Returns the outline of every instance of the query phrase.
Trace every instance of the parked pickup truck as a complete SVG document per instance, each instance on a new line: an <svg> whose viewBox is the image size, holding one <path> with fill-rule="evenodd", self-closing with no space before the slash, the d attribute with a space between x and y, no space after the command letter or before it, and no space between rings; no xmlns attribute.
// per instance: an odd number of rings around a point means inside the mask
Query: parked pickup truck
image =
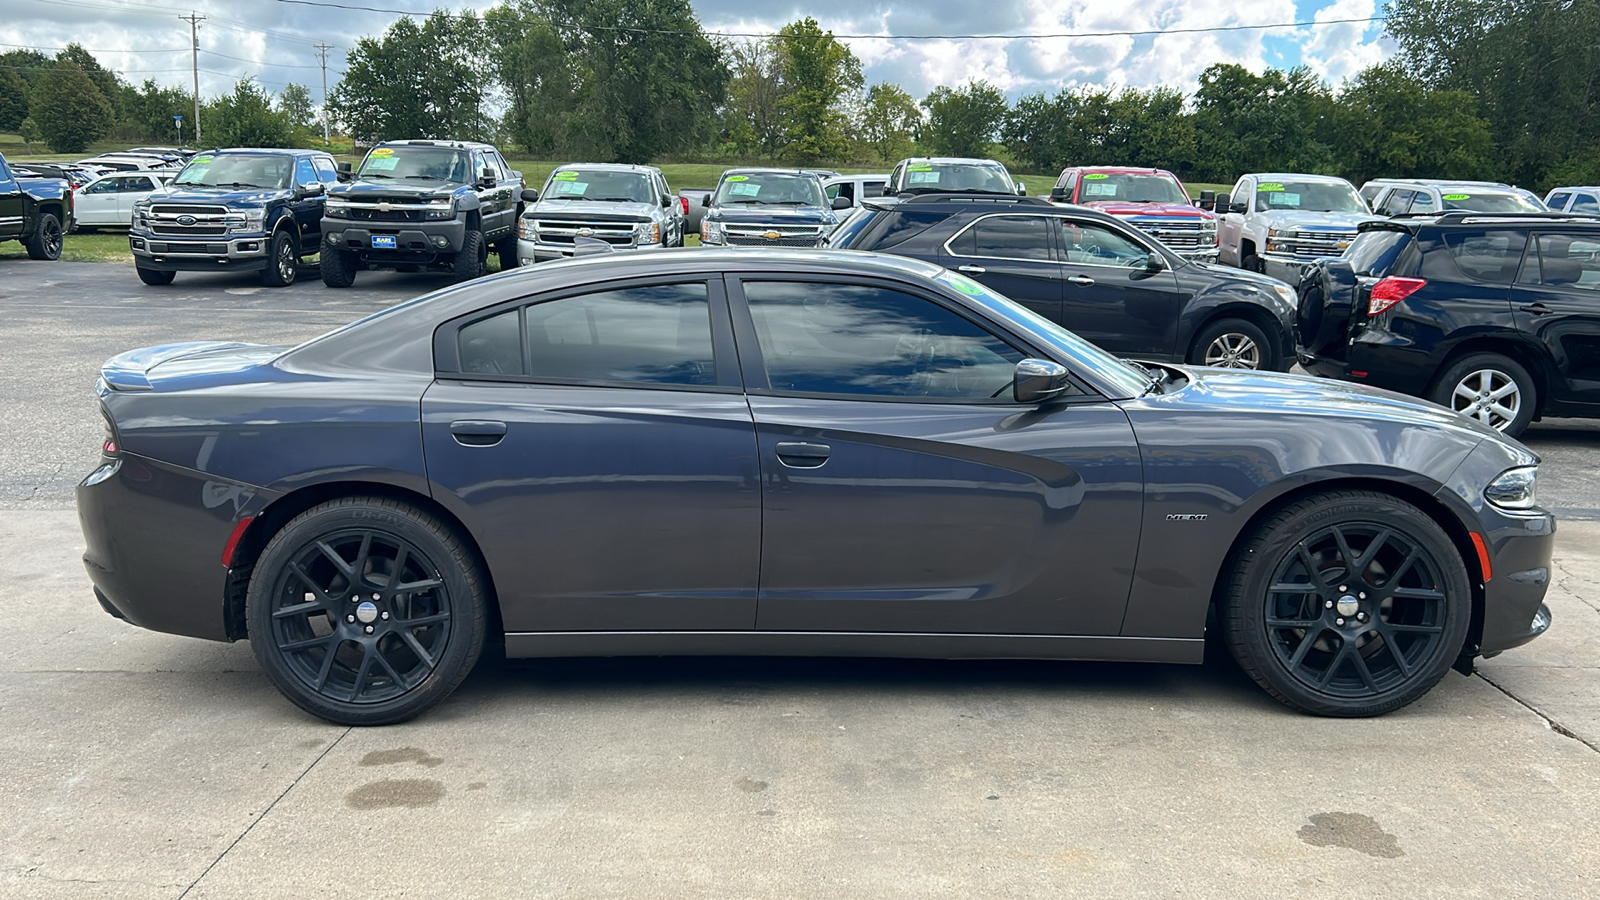
<svg viewBox="0 0 1600 900"><path fill-rule="evenodd" d="M839 197L830 205L816 174L797 170L742 168L728 170L723 175L716 190L701 202L706 209L699 238L704 246L818 247L838 223L833 208L847 209L850 201Z"/></svg>
<svg viewBox="0 0 1600 900"><path fill-rule="evenodd" d="M1051 202L1089 206L1116 217L1152 236L1183 257L1198 262L1215 262L1218 253L1216 216L1196 205L1176 176L1166 170L1120 167L1070 167L1062 171L1050 194Z"/></svg>
<svg viewBox="0 0 1600 900"><path fill-rule="evenodd" d="M527 193L535 199L518 221L518 256L521 266L573 256L580 237L591 237L609 243L614 249L653 249L682 246L684 234L683 202L673 195L664 175L657 167L621 164L571 164L558 167L550 175L541 191Z"/></svg>
<svg viewBox="0 0 1600 900"><path fill-rule="evenodd" d="M129 239L138 277L147 285L170 285L179 271L258 271L265 286L282 287L295 282L300 258L317 253L324 193L337 176L334 159L326 152L288 149L225 149L196 154L170 184L134 204Z"/></svg>
<svg viewBox="0 0 1600 900"><path fill-rule="evenodd" d="M57 260L62 252L64 232L72 225L73 197L70 185L63 179L20 176L12 172L4 157L0 155L0 241L17 240L22 242L32 260Z"/></svg>
<svg viewBox="0 0 1600 900"><path fill-rule="evenodd" d="M523 209L525 185L520 172L511 170L497 150L488 144L446 140L399 140L380 143L369 150L359 169L351 174L347 163L342 172L348 182L330 188L322 225L325 238L320 259L322 281L329 287L342 288L352 285L360 269L390 268L402 271L432 270L452 272L457 282L470 280L485 274L488 248L494 247L503 270L518 264L517 225Z"/></svg>
<svg viewBox="0 0 1600 900"><path fill-rule="evenodd" d="M1268 173L1243 175L1230 193L1216 198L1216 208L1223 212L1219 226L1219 259L1222 263L1266 274L1292 285L1299 284L1303 270L1320 257L1340 257L1354 240L1359 223L1376 219L1349 181L1331 176Z"/></svg>

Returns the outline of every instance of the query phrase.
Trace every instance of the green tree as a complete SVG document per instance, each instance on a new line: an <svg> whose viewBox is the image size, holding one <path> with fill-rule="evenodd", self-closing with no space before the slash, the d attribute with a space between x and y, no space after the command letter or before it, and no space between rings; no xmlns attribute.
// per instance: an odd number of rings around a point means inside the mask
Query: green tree
<svg viewBox="0 0 1600 900"><path fill-rule="evenodd" d="M576 76L566 57L563 40L546 15L532 5L505 3L486 12L484 18L492 49L490 55L495 77L509 97L509 106L504 115L503 124L512 141L534 154L556 155L567 146L567 114L576 104Z"/></svg>
<svg viewBox="0 0 1600 900"><path fill-rule="evenodd" d="M0 68L0 131L15 132L28 114L30 90L28 83L18 71L6 68Z"/></svg>
<svg viewBox="0 0 1600 900"><path fill-rule="evenodd" d="M192 139L193 100L190 94L181 88L160 86L152 79L148 79L136 88L129 89L117 131L132 141L166 142L178 139L178 131L172 116L179 115L184 117L183 134Z"/></svg>
<svg viewBox="0 0 1600 900"><path fill-rule="evenodd" d="M18 130L19 135L27 145L31 145L42 140L42 136L36 122L33 118L29 117L24 119L20 124Z"/></svg>
<svg viewBox="0 0 1600 900"><path fill-rule="evenodd" d="M67 63L81 69L94 83L111 106L115 117L120 115L125 86L117 74L101 66L97 58L74 41L57 53L55 60L59 63Z"/></svg>
<svg viewBox="0 0 1600 900"><path fill-rule="evenodd" d="M727 91L727 101L722 113L722 130L734 153L740 156L776 159L782 151L788 135L788 121L782 105L783 87L779 56L771 39L733 44L727 51L730 79Z"/></svg>
<svg viewBox="0 0 1600 900"><path fill-rule="evenodd" d="M1006 118L1008 107L1004 96L999 89L983 80L972 80L956 90L942 85L935 88L920 103L929 114L923 140L935 154L959 157L988 157L991 145Z"/></svg>
<svg viewBox="0 0 1600 900"><path fill-rule="evenodd" d="M913 98L897 84L881 83L868 88L854 129L861 147L866 151L862 156L885 162L895 162L914 153L914 141L924 125L922 111Z"/></svg>
<svg viewBox="0 0 1600 900"><path fill-rule="evenodd" d="M835 39L831 31L824 32L815 20L809 17L783 26L772 39L781 81L779 105L786 118L784 155L797 162L807 164L842 158L848 149L847 129L849 120L844 108L847 95L861 87L863 80L860 61L847 47Z"/></svg>
<svg viewBox="0 0 1600 900"><path fill-rule="evenodd" d="M35 121L39 135L55 153L78 153L109 132L114 121L111 105L85 72L69 61L57 64L44 73L32 93L28 116Z"/></svg>
<svg viewBox="0 0 1600 900"><path fill-rule="evenodd" d="M290 83L283 88L276 99L276 110L288 120L302 142L316 132L320 137L321 127L315 103L308 88L300 84Z"/></svg>
<svg viewBox="0 0 1600 900"><path fill-rule="evenodd" d="M1328 142L1334 101L1330 89L1305 66L1285 71L1269 69L1259 76L1236 64L1216 64L1203 71L1194 101L1197 136L1197 173L1203 180L1230 181L1243 172L1259 171L1328 172L1334 168L1334 154Z"/></svg>
<svg viewBox="0 0 1600 900"><path fill-rule="evenodd" d="M53 68L54 62L49 56L38 51L18 49L0 53L0 67L14 72L22 77L27 84L30 91L46 71Z"/></svg>
<svg viewBox="0 0 1600 900"><path fill-rule="evenodd" d="M237 82L232 92L216 98L203 106L202 115L207 143L223 147L286 147L296 144L294 126L287 115L273 108L272 96L247 77Z"/></svg>
<svg viewBox="0 0 1600 900"><path fill-rule="evenodd" d="M1476 114L1474 98L1465 91L1430 90L1397 64L1383 64L1365 70L1344 88L1338 101L1337 130L1344 172L1358 182L1379 176L1472 179L1488 178L1493 170L1494 142L1488 123Z"/></svg>
<svg viewBox="0 0 1600 900"><path fill-rule="evenodd" d="M419 24L408 16L396 20L380 38L362 37L348 55L346 73L329 96L328 109L358 140L372 142L381 140L432 138L481 139L492 137L490 119L485 110L488 63L479 56L485 46L483 22L471 14L453 15L439 11Z"/></svg>

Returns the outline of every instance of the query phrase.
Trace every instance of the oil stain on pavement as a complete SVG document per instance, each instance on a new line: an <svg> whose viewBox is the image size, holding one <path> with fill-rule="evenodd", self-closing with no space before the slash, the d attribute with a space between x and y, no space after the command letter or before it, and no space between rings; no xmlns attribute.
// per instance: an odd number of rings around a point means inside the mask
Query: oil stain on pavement
<svg viewBox="0 0 1600 900"><path fill-rule="evenodd" d="M345 798L346 805L356 810L369 810L389 808L418 808L437 804L445 794L444 785L438 781L427 779L387 779L364 785L348 793Z"/></svg>
<svg viewBox="0 0 1600 900"><path fill-rule="evenodd" d="M1396 836L1386 833L1372 817L1356 813L1320 813L1311 816L1308 824L1299 829L1298 836L1304 842L1314 846L1352 849L1371 856L1385 858L1398 858L1405 855L1399 847Z"/></svg>

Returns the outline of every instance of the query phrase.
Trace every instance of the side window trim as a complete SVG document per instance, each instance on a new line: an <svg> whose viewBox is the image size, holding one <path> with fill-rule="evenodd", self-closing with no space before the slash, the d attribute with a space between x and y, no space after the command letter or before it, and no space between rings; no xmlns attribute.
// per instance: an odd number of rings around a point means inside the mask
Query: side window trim
<svg viewBox="0 0 1600 900"><path fill-rule="evenodd" d="M959 253L952 249L951 245L986 219L1001 217L1049 219L1062 217L1030 213L1009 211L988 213L980 216L958 230L941 245L941 249L949 256L962 259L988 259L1030 263L1059 264L1063 258L1047 223L1046 228L1046 239L1050 246L1051 258L1046 260L1023 257L1012 257L977 255Z"/></svg>

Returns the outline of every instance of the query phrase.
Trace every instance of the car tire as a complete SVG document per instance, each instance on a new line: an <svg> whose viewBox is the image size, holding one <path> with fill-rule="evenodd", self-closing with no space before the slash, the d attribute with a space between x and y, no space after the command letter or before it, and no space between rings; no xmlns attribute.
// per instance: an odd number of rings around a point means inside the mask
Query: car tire
<svg viewBox="0 0 1600 900"><path fill-rule="evenodd" d="M409 504L386 498L354 497L325 502L295 517L271 538L255 565L247 593L246 616L253 651L269 678L287 699L313 715L341 725L385 725L410 719L447 697L473 669L484 647L489 619L487 583L472 552L448 525Z"/></svg>
<svg viewBox="0 0 1600 900"><path fill-rule="evenodd" d="M1188 355L1188 362L1192 365L1275 371L1278 361L1272 345L1262 328L1247 320L1236 318L1223 318L1208 324L1196 335Z"/></svg>
<svg viewBox="0 0 1600 900"><path fill-rule="evenodd" d="M273 232L268 243L267 266L262 272L262 283L270 287L285 287L294 283L298 270L298 256L295 237L289 228L283 227Z"/></svg>
<svg viewBox="0 0 1600 900"><path fill-rule="evenodd" d="M502 239L496 243L495 248L498 258L501 272L519 267L517 244L517 238L514 232L511 236Z"/></svg>
<svg viewBox="0 0 1600 900"><path fill-rule="evenodd" d="M1241 668L1270 694L1293 709L1321 716L1354 717L1382 715L1415 701L1438 683L1457 658L1466 638L1472 610L1471 584L1460 553L1436 521L1417 508L1386 494L1354 490L1324 493L1296 501L1264 521L1233 555L1217 608L1224 639Z"/></svg>
<svg viewBox="0 0 1600 900"><path fill-rule="evenodd" d="M169 285L174 281L176 272L170 271L162 271L136 266L136 271L141 281L146 285L159 286Z"/></svg>
<svg viewBox="0 0 1600 900"><path fill-rule="evenodd" d="M360 260L356 254L348 251L325 247L320 252L319 264L321 279L325 286L332 288L347 288L353 285L360 266Z"/></svg>
<svg viewBox="0 0 1600 900"><path fill-rule="evenodd" d="M487 250L482 233L475 230L468 230L465 234L461 250L455 254L453 263L454 279L457 282L469 281L482 276L486 269Z"/></svg>
<svg viewBox="0 0 1600 900"><path fill-rule="evenodd" d="M1480 421L1511 437L1520 436L1532 420L1537 408L1537 388L1532 377L1524 367L1510 358L1492 352L1471 353L1456 361L1440 375L1427 399Z"/></svg>
<svg viewBox="0 0 1600 900"><path fill-rule="evenodd" d="M1239 268L1252 272L1264 273L1264 265L1260 259L1253 250L1246 250L1241 253L1240 263Z"/></svg>
<svg viewBox="0 0 1600 900"><path fill-rule="evenodd" d="M34 234L23 242L30 259L55 261L60 258L64 244L62 222L52 213L41 213Z"/></svg>

